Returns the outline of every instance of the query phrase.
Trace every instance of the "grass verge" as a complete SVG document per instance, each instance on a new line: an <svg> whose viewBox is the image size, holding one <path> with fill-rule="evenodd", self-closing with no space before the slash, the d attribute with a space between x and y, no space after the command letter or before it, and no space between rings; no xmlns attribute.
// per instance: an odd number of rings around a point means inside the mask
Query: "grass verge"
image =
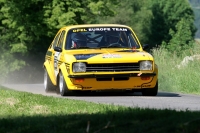
<svg viewBox="0 0 200 133"><path fill-rule="evenodd" d="M200 131L200 118L199 120L200 112L181 111L169 110L144 109L138 108L132 108L119 106L99 104L75 100L66 99L40 95L23 92L19 92L12 90L5 89L2 87L0 87L0 133L5 133L67 133L131 133L135 132L140 133L148 132L149 133L194 133Z"/></svg>
<svg viewBox="0 0 200 133"><path fill-rule="evenodd" d="M200 95L200 86L199 82L200 70L199 64L200 66L200 43L196 43L193 48L188 49L184 51L182 51L182 55L178 56L176 55L176 51L173 53L168 52L165 48L154 49L152 52L154 56L156 64L158 65L159 75L158 77L159 81L159 90L170 92L175 92L189 94L195 94ZM196 57L193 56L196 55Z"/></svg>

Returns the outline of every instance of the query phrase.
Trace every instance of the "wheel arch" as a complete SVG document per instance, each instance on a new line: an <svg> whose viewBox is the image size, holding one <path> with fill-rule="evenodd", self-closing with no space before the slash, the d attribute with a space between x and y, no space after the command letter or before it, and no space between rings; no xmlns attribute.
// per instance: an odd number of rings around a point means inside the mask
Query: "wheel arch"
<svg viewBox="0 0 200 133"><path fill-rule="evenodd" d="M49 62L47 61L46 60L43 66L44 70L45 68L53 84L56 85L56 80L54 74L52 70Z"/></svg>
<svg viewBox="0 0 200 133"><path fill-rule="evenodd" d="M74 86L71 80L68 76L69 74L66 67L65 63L62 63L59 67L59 73L62 72L64 79L69 89L70 88L74 88Z"/></svg>
<svg viewBox="0 0 200 133"><path fill-rule="evenodd" d="M64 63L62 63L59 67L59 74L61 71L65 80L66 81L68 77L68 74L67 69Z"/></svg>

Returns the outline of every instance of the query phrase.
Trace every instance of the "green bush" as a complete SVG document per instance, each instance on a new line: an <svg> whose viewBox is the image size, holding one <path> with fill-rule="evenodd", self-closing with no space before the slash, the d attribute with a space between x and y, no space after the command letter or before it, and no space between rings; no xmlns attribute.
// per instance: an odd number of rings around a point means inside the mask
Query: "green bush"
<svg viewBox="0 0 200 133"><path fill-rule="evenodd" d="M184 51L180 52L177 50L173 53L164 47L160 47L152 50L152 53L158 66L159 70L159 78L158 76L159 82L159 90L171 92L178 92L196 94L200 94L200 88L199 81L200 69L199 64L200 64L198 60L200 60L200 45L196 44L192 47L193 48L182 50ZM178 52L180 56L177 56L176 52Z"/></svg>

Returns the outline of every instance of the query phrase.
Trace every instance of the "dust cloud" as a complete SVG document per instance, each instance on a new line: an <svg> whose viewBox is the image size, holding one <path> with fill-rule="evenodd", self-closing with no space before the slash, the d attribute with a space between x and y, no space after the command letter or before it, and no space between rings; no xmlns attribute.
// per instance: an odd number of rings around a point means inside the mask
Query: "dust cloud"
<svg viewBox="0 0 200 133"><path fill-rule="evenodd" d="M10 72L6 77L0 80L0 83L3 84L38 84L43 83L44 73L43 65L44 61L43 60L37 61L39 60L34 60L25 64L27 65L19 70L13 71L15 72Z"/></svg>

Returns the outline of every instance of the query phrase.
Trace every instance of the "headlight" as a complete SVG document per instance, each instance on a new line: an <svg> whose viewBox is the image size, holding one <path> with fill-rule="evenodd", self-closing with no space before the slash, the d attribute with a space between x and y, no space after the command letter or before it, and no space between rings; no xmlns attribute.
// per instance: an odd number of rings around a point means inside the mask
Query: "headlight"
<svg viewBox="0 0 200 133"><path fill-rule="evenodd" d="M152 61L141 61L140 64L140 70L152 70L152 65L153 67Z"/></svg>
<svg viewBox="0 0 200 133"><path fill-rule="evenodd" d="M86 72L86 64L81 62L77 62L73 64L73 72Z"/></svg>

